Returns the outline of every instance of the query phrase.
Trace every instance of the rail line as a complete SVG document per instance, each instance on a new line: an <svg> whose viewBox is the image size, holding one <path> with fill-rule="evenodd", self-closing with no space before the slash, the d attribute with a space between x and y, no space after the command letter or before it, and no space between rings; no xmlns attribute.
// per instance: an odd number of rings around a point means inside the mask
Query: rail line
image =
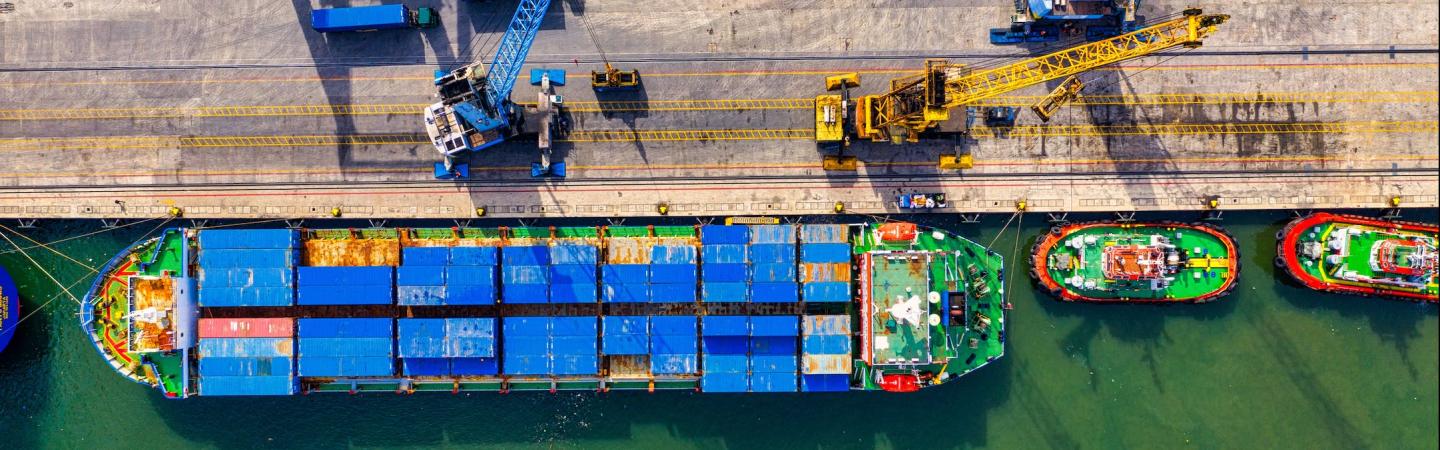
<svg viewBox="0 0 1440 450"><path fill-rule="evenodd" d="M331 104L165 107L12 109L0 109L0 121L83 120L184 118L232 118L310 116L418 115L427 104L417 103L394 103L390 104ZM1201 105L1227 105L1306 103L1349 103L1370 104L1393 103L1434 103L1440 100L1440 91L1376 91L1372 92L1285 92L1094 95L1084 96L1066 107L1108 106ZM715 99L624 101L573 101L566 104L571 113L773 110L809 110L814 108L813 98L771 98L767 99ZM1036 95L1013 95L988 99L974 105L1026 107L1044 97ZM528 107L534 103L519 103Z"/></svg>
<svg viewBox="0 0 1440 450"><path fill-rule="evenodd" d="M1354 133L1359 134L1410 133L1440 133L1440 121L1370 121L1366 122L1313 122L1093 125L1025 125L1003 128L973 127L970 134L976 138L1019 137L1069 137L1159 135L1310 134ZM420 134L363 134L357 135L197 136L48 137L0 139L0 151L29 151L125 149L312 147L351 145L429 145L428 137ZM708 129L686 130L575 130L556 141L578 143L743 141L752 140L809 140L814 138L814 130L810 128L790 129Z"/></svg>

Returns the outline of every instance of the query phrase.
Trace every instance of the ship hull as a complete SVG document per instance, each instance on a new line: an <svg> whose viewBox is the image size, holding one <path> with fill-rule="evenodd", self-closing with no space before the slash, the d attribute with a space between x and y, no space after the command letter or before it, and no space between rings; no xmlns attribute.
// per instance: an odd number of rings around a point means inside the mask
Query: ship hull
<svg viewBox="0 0 1440 450"><path fill-rule="evenodd" d="M1276 266L1296 283L1309 289L1346 295L1373 296L1420 302L1440 302L1436 286L1437 281L1432 255L1429 263L1431 268L1428 279L1422 274L1411 277L1417 281L1408 285L1382 281L1348 280L1333 277L1336 267L1326 264L1325 258L1313 258L1302 255L1307 244L1320 249L1326 258L1337 252L1324 248L1339 229L1353 229L1360 233L1380 235L1390 239L1420 243L1433 255L1435 244L1440 228L1433 224L1387 220L1350 215L1323 213L1316 213L1292 220L1277 235ZM1341 264L1364 267L1378 265L1377 261L1364 255L1374 255L1374 245L1370 245L1362 255L1342 258Z"/></svg>
<svg viewBox="0 0 1440 450"><path fill-rule="evenodd" d="M1038 287L1061 301L1104 303L1202 303L1220 299L1234 290L1239 272L1238 252L1232 237L1223 229L1204 223L1187 224L1175 222L1135 223L1090 222L1057 226L1038 238L1031 250L1031 276ZM1150 252L1156 237L1177 240L1178 248L1171 253L1182 253L1184 259L1169 274L1123 274L1129 277L1111 278L1099 267L1111 261L1120 261L1124 255L1110 256L1111 241L1144 242L1127 246ZM1146 279L1167 279L1168 286L1146 289Z"/></svg>

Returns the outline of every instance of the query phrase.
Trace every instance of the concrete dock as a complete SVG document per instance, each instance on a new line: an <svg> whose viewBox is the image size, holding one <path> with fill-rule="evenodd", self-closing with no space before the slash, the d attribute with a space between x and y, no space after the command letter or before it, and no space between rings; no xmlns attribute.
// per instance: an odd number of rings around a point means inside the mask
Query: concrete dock
<svg viewBox="0 0 1440 450"><path fill-rule="evenodd" d="M1309 1L1200 4L1205 11L1233 16L1198 50L1179 49L1089 72L1085 97L1043 124L1026 110L1014 129L973 128L969 137L953 142L912 144L858 143L849 151L862 161L857 172L824 172L813 136L813 99L827 74L859 72L862 93L876 92L936 56L967 64L992 64L1059 47L995 47L987 41L988 28L1008 25L1010 1L825 2L555 1L531 53L529 66L566 69L571 83L556 90L565 97L573 130L556 148L571 172L565 180L529 178L529 164L537 159L534 140L513 140L477 156L470 181L434 181L430 166L441 158L425 138L420 108L433 101L433 71L489 58L514 9L514 2L406 1L438 9L443 24L437 29L321 34L309 29L310 10L331 2L260 0L217 2L84 2L0 0L0 81L0 218L150 218L180 211L189 218L318 218L419 218L522 217L647 216L666 206L670 215L824 214L840 203L850 213L899 213L896 197L905 193L945 193L950 203L936 212L1013 212L1020 199L1037 212L1200 210L1216 199L1221 210L1385 208L1398 198L1402 207L1435 208L1440 187L1440 28L1435 1L1406 0L1374 5ZM641 70L643 91L597 97L584 78L603 64L582 15L613 64ZM1053 82L1006 95L989 104L1025 107L1055 86ZM1154 19L1177 14L1191 2L1145 1L1140 14ZM935 165L939 153L973 154L974 169L942 170ZM523 75L512 99L532 102L537 92Z"/></svg>

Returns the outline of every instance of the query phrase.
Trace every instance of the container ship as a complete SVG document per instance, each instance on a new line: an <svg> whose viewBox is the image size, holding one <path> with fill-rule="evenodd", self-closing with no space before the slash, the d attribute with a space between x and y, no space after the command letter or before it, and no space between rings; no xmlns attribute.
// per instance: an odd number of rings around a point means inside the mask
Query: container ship
<svg viewBox="0 0 1440 450"><path fill-rule="evenodd" d="M1437 254L1437 236L1440 232L1436 225L1324 213L1316 213L1298 218L1287 224L1277 235L1277 265L1294 280L1311 289L1338 293L1381 296L1427 302L1440 302L1440 258Z"/></svg>
<svg viewBox="0 0 1440 450"><path fill-rule="evenodd" d="M1194 303L1210 301L1222 297L1234 289L1239 272L1237 251L1232 238L1220 228L1205 224L1159 223L1120 223L1096 222L1053 227L1049 233L1040 237L1032 249L1032 277L1038 285L1059 299L1067 301L1130 303Z"/></svg>
<svg viewBox="0 0 1440 450"><path fill-rule="evenodd" d="M689 390L704 392L824 392L857 390L910 391L951 381L1004 355L1004 294L1001 256L959 236L906 223L851 224L454 228L288 229L172 229L132 245L109 262L88 293L79 321L99 352L118 373L172 397L428 391Z"/></svg>
<svg viewBox="0 0 1440 450"><path fill-rule="evenodd" d="M3 351L12 339L19 320L19 298L17 288L12 279L2 266L0 269L0 351Z"/></svg>

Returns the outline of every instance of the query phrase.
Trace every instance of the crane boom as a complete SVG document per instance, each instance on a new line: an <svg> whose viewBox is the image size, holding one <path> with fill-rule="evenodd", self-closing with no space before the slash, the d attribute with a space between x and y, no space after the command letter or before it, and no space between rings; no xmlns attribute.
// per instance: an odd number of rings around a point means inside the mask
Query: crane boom
<svg viewBox="0 0 1440 450"><path fill-rule="evenodd" d="M498 105L509 97L519 73L542 23L551 0L521 0L511 21L508 26L486 75L488 82L486 88L486 95L492 105Z"/></svg>
<svg viewBox="0 0 1440 450"><path fill-rule="evenodd" d="M1188 9L1184 16L1127 34L994 68L976 71L942 60L927 60L925 70L919 74L893 79L888 93L859 97L854 114L856 135L875 141L915 142L920 134L949 119L949 110L1048 81L1074 75L1106 65L1147 55L1176 46L1196 47L1228 19L1228 15L1205 15L1198 9Z"/></svg>

